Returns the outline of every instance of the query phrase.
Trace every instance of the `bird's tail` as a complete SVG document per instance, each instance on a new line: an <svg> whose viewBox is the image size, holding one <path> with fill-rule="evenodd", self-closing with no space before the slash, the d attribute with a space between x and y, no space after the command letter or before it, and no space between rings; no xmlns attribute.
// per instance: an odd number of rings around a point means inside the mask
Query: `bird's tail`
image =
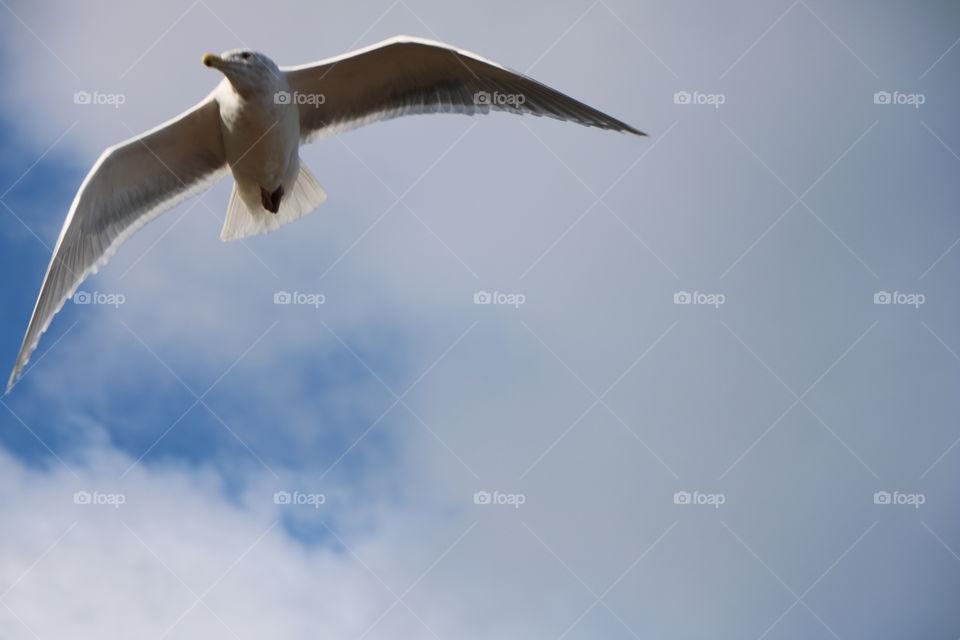
<svg viewBox="0 0 960 640"><path fill-rule="evenodd" d="M268 211L258 204L251 206L240 194L235 182L230 197L226 219L221 234L221 240L225 242L273 231L310 213L326 201L327 195L305 165L301 162L298 176L292 190L281 199L279 210L275 214Z"/></svg>

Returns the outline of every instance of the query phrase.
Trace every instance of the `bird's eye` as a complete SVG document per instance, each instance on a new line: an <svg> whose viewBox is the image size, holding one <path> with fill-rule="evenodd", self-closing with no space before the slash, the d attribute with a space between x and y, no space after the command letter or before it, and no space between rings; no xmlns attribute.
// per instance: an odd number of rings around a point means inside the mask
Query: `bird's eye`
<svg viewBox="0 0 960 640"><path fill-rule="evenodd" d="M241 58L245 60L249 60L252 56L253 55L249 52L245 52L241 53Z"/></svg>

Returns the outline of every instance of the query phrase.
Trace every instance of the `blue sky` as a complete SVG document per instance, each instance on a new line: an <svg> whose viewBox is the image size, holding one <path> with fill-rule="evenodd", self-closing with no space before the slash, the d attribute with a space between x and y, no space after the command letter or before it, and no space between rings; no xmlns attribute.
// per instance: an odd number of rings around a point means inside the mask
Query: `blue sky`
<svg viewBox="0 0 960 640"><path fill-rule="evenodd" d="M54 241L76 189L101 150L199 102L220 78L199 63L202 53L250 45L286 65L321 59L404 32L448 42L520 70L651 134L642 139L531 117L412 117L374 125L303 148L302 157L331 197L314 215L247 244L218 242L231 179L168 212L133 237L81 291L124 297L121 306L67 304L45 335L26 375L0 407L0 637L83 637L580 638L957 638L960 579L960 479L958 269L960 7L950 2L629 2L620 0L466 4L408 0L364 3L95 2L68 6L7 1L0 7L5 91L0 98L0 260L6 269L0 317L0 361L12 364ZM120 107L74 104L77 90L124 96ZM322 306L273 304L278 291L324 295ZM521 306L473 304L480 291L523 295Z"/></svg>

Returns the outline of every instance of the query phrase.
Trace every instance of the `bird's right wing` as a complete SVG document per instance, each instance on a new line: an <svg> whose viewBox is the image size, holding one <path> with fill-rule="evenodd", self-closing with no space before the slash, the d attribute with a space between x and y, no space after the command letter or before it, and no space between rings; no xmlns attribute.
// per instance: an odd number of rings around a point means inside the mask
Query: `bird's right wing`
<svg viewBox="0 0 960 640"><path fill-rule="evenodd" d="M107 149L100 157L85 179L76 195L59 236L7 388L12 387L53 317L85 278L106 262L122 242L147 222L185 198L210 186L225 173L226 167L217 101L211 95L203 102L181 115L139 136Z"/></svg>
<svg viewBox="0 0 960 640"><path fill-rule="evenodd" d="M283 69L299 109L302 138L307 141L372 122L409 114L447 112L469 114L488 113L491 109L549 117L588 126L645 135L629 125L530 78L477 55L439 42L407 36L398 36L366 48L315 63Z"/></svg>

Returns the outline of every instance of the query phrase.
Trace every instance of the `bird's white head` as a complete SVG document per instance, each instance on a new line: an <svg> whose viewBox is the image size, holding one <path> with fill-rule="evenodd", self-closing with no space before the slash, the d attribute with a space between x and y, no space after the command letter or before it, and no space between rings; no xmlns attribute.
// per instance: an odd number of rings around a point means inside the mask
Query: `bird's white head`
<svg viewBox="0 0 960 640"><path fill-rule="evenodd" d="M281 77L281 73L277 65L269 58L263 54L246 49L238 49L225 52L218 56L210 53L205 54L202 59L204 65L221 71L237 91L242 94L258 91L272 91L277 80Z"/></svg>

